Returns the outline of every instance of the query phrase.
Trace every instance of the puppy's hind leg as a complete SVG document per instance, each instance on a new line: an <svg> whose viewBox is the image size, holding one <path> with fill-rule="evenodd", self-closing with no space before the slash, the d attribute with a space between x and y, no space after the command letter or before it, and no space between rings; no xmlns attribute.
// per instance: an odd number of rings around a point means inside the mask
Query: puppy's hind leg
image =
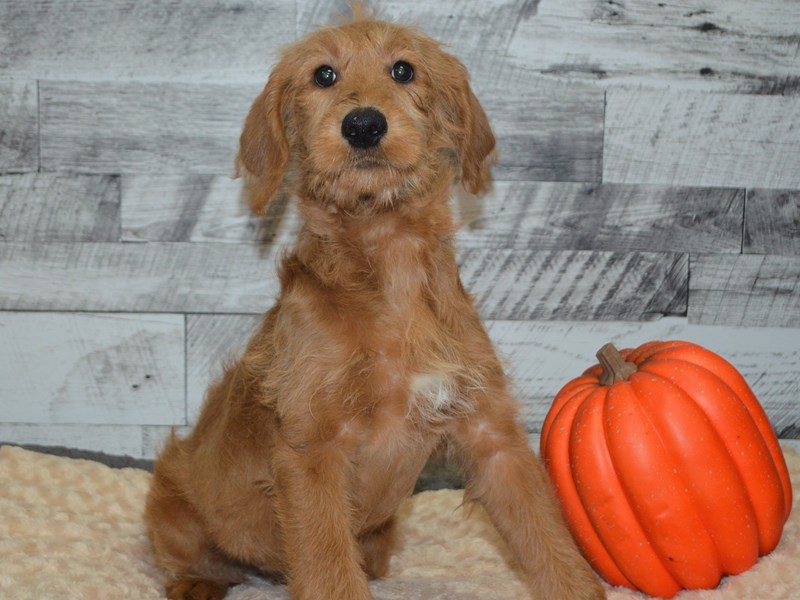
<svg viewBox="0 0 800 600"><path fill-rule="evenodd" d="M226 561L211 545L203 529L195 509L181 497L176 486L158 470L158 462L147 500L145 516L156 555L161 565L170 574L171 580L166 586L167 597L171 600L221 600L230 586L243 581L245 573L242 569Z"/></svg>

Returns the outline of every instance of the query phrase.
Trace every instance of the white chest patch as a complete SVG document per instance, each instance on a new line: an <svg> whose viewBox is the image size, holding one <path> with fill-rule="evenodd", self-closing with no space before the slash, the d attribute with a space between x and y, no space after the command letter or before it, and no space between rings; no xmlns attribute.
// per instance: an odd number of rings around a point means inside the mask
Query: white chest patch
<svg viewBox="0 0 800 600"><path fill-rule="evenodd" d="M411 414L415 412L427 421L437 421L456 412L461 412L467 405L466 401L458 394L456 388L451 379L444 375L438 374L422 374L413 376L411 380L408 413Z"/></svg>

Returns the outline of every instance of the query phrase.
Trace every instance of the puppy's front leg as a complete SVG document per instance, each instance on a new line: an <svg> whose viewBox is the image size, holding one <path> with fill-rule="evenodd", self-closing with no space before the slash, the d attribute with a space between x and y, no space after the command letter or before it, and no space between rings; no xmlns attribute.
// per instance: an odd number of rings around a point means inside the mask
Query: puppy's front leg
<svg viewBox="0 0 800 600"><path fill-rule="evenodd" d="M534 598L545 600L599 600L606 597L604 589L589 566L580 554L563 521L545 470L527 444L526 435L517 420L517 405L504 390L498 390L495 396L478 399L476 411L458 421L450 432L451 439L468 480L466 499L481 502L495 526L506 541L527 579Z"/></svg>
<svg viewBox="0 0 800 600"><path fill-rule="evenodd" d="M363 565L363 557L352 528L347 488L350 465L344 444L335 439L323 442L314 442L293 447L282 439L275 448L274 462L279 519L281 524L290 594L294 600L372 600Z"/></svg>

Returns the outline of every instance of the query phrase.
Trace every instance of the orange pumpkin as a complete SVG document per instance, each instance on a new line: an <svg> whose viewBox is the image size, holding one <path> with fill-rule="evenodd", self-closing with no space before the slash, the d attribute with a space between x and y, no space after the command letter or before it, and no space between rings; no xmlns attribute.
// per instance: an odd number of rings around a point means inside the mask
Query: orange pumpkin
<svg viewBox="0 0 800 600"><path fill-rule="evenodd" d="M693 343L676 342L651 342L619 353L610 343L597 354L600 363L566 385L556 397L542 428L541 452L572 533L595 569L611 584L625 586L654 596L671 597L682 589L714 588L724 576L747 571L759 557L772 551L778 543L792 504L791 486L784 458L766 415L741 374L721 357Z"/></svg>

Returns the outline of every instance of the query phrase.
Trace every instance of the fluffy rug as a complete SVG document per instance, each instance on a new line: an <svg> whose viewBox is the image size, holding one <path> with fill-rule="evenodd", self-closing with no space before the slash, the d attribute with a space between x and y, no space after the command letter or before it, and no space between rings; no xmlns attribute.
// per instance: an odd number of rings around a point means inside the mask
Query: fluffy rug
<svg viewBox="0 0 800 600"><path fill-rule="evenodd" d="M0 448L0 598L41 600L58 599L162 599L163 576L155 566L141 516L150 474L137 469L116 470L90 461L55 457L8 446ZM466 511L460 508L461 492L451 490L419 493L404 504L400 512L401 551L393 558L389 579L373 583L373 592L379 600L492 599L527 599L500 540L481 510ZM748 572L725 580L717 590L680 593L679 600L787 599L800 597L800 516L796 506L777 549ZM230 590L230 600L287 600L286 590L259 579ZM800 494L800 458L793 450L786 449L796 499ZM639 594L617 588L608 590L610 600L645 598Z"/></svg>

